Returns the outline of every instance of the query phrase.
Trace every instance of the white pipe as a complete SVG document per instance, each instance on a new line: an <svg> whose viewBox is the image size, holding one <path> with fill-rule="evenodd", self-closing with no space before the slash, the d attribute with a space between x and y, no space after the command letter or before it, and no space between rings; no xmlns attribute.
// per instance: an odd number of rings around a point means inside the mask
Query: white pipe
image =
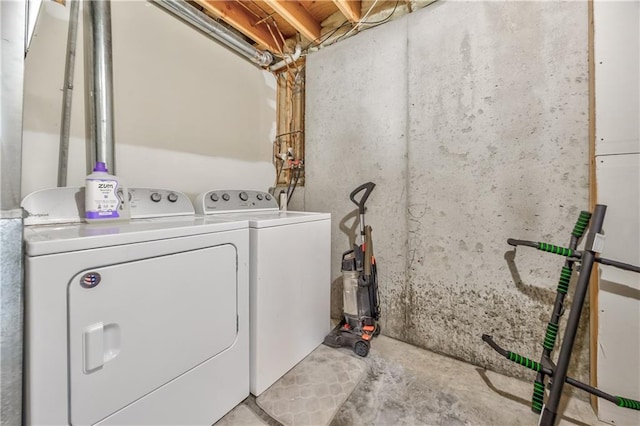
<svg viewBox="0 0 640 426"><path fill-rule="evenodd" d="M293 54L286 55L283 60L269 67L269 71L276 71L291 63L296 61L300 58L301 54L301 45L297 43L295 50Z"/></svg>

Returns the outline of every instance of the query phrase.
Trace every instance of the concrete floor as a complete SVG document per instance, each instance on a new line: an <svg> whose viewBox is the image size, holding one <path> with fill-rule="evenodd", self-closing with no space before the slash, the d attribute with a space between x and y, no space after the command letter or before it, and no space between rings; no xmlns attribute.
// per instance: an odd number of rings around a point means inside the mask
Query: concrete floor
<svg viewBox="0 0 640 426"><path fill-rule="evenodd" d="M376 425L536 425L539 417L530 411L530 401L533 384L485 370L469 364L427 351L384 336L380 336L374 340L370 354L365 360L370 370L331 421L330 426ZM564 398L563 411L558 425L607 425L598 421L587 401L569 396ZM254 397L250 397L234 410L242 409L242 417L235 413L233 422L224 419L219 423L241 425L280 425L257 406ZM346 354L353 354L349 349L339 349Z"/></svg>

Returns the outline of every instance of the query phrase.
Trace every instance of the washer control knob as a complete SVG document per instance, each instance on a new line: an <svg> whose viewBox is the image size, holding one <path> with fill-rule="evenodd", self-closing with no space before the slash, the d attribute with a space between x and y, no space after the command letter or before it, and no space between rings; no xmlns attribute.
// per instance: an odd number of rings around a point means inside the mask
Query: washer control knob
<svg viewBox="0 0 640 426"><path fill-rule="evenodd" d="M230 195L228 193L224 193L222 196L223 200L225 201L229 201L230 199Z"/></svg>
<svg viewBox="0 0 640 426"><path fill-rule="evenodd" d="M260 200L264 199L263 198L263 195L260 193L257 194L257 199Z"/></svg>
<svg viewBox="0 0 640 426"><path fill-rule="evenodd" d="M213 202L217 202L219 200L219 196L215 193L211 193L210 198Z"/></svg>
<svg viewBox="0 0 640 426"><path fill-rule="evenodd" d="M169 193L167 197L168 201L175 203L178 199L178 195L172 192L173 193Z"/></svg>
<svg viewBox="0 0 640 426"><path fill-rule="evenodd" d="M239 194L239 198L243 201L247 201L248 200L248 196L246 192L240 192Z"/></svg>
<svg viewBox="0 0 640 426"><path fill-rule="evenodd" d="M272 196L271 198L271 195L267 194L265 196L266 200L269 200L267 201L271 200Z"/></svg>
<svg viewBox="0 0 640 426"><path fill-rule="evenodd" d="M162 197L160 193L156 192L153 192L150 197L150 199L154 202L158 202L160 201Z"/></svg>

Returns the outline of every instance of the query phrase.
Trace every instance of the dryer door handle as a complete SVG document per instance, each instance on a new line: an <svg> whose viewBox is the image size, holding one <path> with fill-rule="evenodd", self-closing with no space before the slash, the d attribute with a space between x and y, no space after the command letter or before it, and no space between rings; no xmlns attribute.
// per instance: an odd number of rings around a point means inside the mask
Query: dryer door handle
<svg viewBox="0 0 640 426"><path fill-rule="evenodd" d="M119 325L111 323L107 324L100 322L85 327L83 334L83 367L85 374L90 374L102 368L106 362L113 360L120 352L120 329Z"/></svg>
<svg viewBox="0 0 640 426"><path fill-rule="evenodd" d="M104 365L104 326L102 322L86 326L83 335L83 362L84 372L87 374L91 373L100 368Z"/></svg>

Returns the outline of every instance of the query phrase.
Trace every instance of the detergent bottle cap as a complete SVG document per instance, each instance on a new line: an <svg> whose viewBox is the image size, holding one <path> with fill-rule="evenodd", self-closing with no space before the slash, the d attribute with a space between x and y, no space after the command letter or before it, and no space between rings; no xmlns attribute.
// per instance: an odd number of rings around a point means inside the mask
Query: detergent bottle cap
<svg viewBox="0 0 640 426"><path fill-rule="evenodd" d="M104 162L96 162L96 164L93 170L95 172L108 172L106 165Z"/></svg>

